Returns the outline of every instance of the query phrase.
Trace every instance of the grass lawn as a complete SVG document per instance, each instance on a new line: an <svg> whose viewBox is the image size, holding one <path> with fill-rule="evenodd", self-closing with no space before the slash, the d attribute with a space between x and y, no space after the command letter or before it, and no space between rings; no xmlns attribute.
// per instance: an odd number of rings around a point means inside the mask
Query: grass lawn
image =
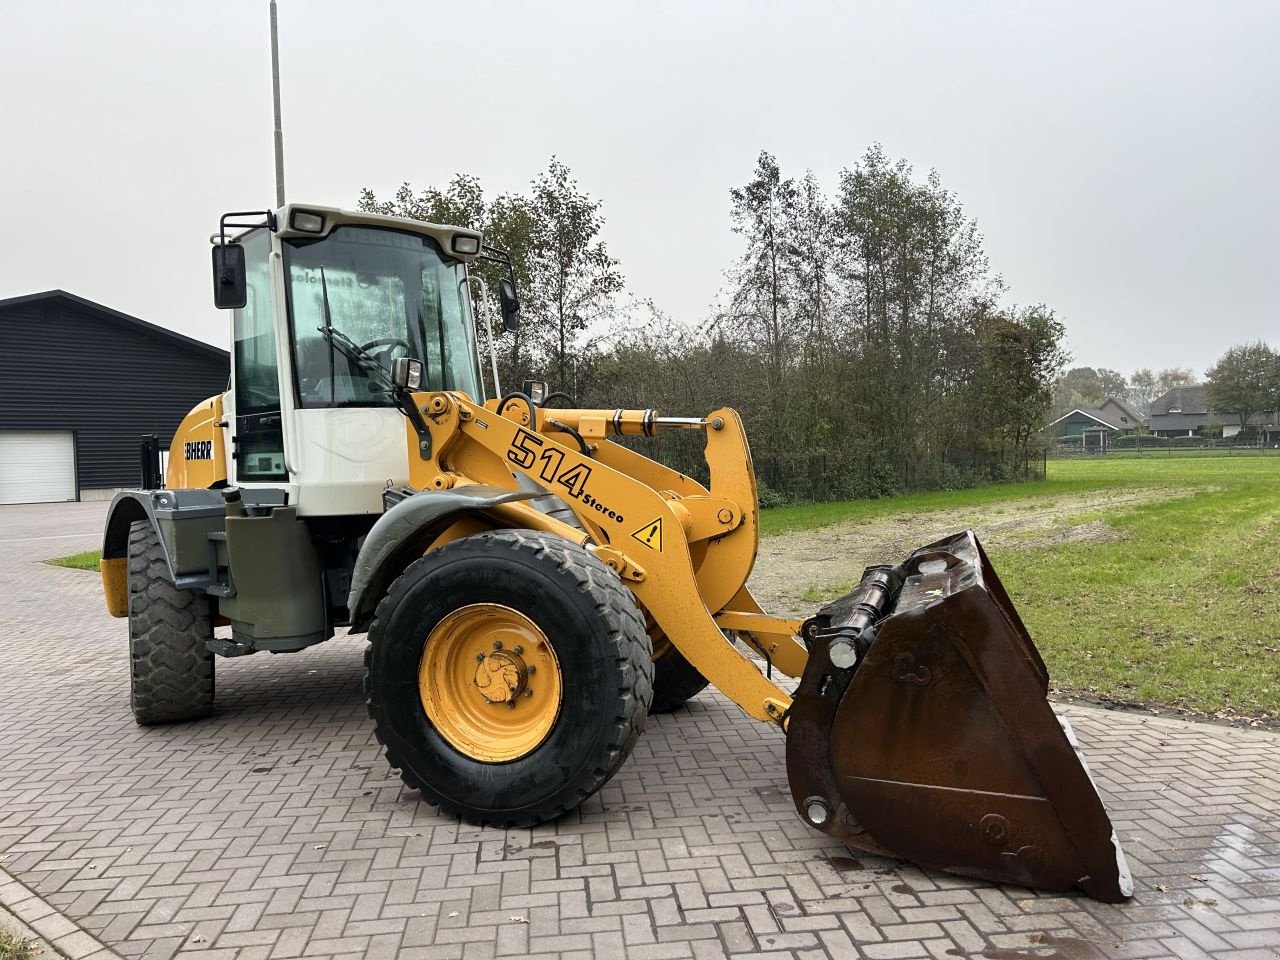
<svg viewBox="0 0 1280 960"><path fill-rule="evenodd" d="M1055 687L1064 693L1172 705L1219 716L1243 715L1280 721L1280 458L1235 454L1219 457L1151 456L1050 461L1046 481L865 502L789 507L763 512L765 533L779 533L837 522L953 508L996 506L1030 497L1142 488L1167 491L1170 496L1069 519L1073 524L1101 520L1121 534L1110 542L1071 542L1027 549L1008 546L993 552L992 560L1048 664Z"/></svg>
<svg viewBox="0 0 1280 960"><path fill-rule="evenodd" d="M101 558L101 551L91 550L80 553L52 559L45 561L51 564L70 568L95 572L99 571L99 562Z"/></svg>

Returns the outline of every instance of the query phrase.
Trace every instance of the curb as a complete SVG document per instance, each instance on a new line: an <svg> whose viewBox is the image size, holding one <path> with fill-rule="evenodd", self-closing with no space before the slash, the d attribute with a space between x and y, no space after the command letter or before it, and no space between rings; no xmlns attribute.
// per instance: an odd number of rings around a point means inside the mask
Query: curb
<svg viewBox="0 0 1280 960"><path fill-rule="evenodd" d="M121 955L110 949L73 921L53 908L49 903L8 872L0 867L0 925L16 929L15 933L19 936L52 948L49 953L72 960L124 960Z"/></svg>

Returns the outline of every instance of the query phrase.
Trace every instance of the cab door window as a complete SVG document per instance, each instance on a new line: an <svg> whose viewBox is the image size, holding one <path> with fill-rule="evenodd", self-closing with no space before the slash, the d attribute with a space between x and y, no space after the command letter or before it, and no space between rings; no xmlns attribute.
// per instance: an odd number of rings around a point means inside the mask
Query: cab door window
<svg viewBox="0 0 1280 960"><path fill-rule="evenodd" d="M279 361L276 348L270 255L270 234L260 228L240 240L245 250L247 281L246 306L233 312L234 384L235 388L236 420L233 444L237 479L241 481L286 480L287 476L284 465L279 383Z"/></svg>

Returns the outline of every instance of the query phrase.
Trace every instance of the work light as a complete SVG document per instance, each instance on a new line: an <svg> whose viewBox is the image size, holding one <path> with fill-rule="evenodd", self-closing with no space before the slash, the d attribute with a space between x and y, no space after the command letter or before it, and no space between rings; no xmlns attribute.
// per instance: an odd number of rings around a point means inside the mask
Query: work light
<svg viewBox="0 0 1280 960"><path fill-rule="evenodd" d="M480 237L475 235L461 234L453 234L451 246L454 253L466 255L474 255L479 253L480 245Z"/></svg>
<svg viewBox="0 0 1280 960"><path fill-rule="evenodd" d="M312 233L322 233L324 229L324 218L321 214L298 210L294 210L291 216L291 227L295 230Z"/></svg>

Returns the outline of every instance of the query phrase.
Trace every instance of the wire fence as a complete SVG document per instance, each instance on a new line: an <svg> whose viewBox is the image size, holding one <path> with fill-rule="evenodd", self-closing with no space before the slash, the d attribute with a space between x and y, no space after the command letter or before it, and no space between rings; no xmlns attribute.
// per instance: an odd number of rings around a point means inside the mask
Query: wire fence
<svg viewBox="0 0 1280 960"><path fill-rule="evenodd" d="M1273 438L1267 442L1240 443L1222 439L1193 436L1164 437L1144 434L1117 438L1109 441L1106 446L1083 444L1079 438L1061 438L1050 447L1049 456L1053 459L1084 459L1096 457L1175 456L1280 455L1280 440Z"/></svg>

